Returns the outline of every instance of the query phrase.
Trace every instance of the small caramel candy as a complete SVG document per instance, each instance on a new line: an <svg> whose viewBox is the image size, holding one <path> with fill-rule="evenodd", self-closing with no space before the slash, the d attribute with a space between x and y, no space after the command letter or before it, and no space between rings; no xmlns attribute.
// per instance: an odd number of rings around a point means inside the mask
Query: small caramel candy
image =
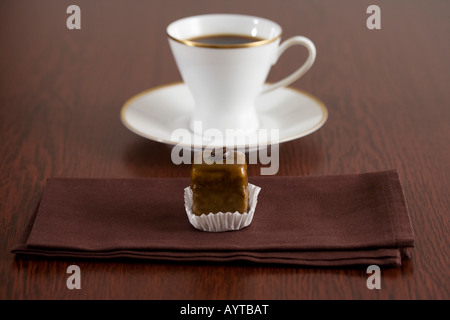
<svg viewBox="0 0 450 320"><path fill-rule="evenodd" d="M191 173L191 188L193 192L193 205L192 210L195 215L223 212L236 212L243 213L247 211L248 205L248 183L246 158L244 153L235 151L231 151L225 152L225 150L217 156L213 151L210 155L205 155L201 152L195 153Z"/></svg>

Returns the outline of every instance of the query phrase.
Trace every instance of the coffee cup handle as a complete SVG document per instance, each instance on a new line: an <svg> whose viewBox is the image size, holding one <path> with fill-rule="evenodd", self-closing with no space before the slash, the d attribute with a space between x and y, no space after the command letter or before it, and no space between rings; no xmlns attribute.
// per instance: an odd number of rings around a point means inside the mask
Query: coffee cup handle
<svg viewBox="0 0 450 320"><path fill-rule="evenodd" d="M266 93L281 87L285 87L289 85L298 79L306 73L314 63L316 56L316 50L315 46L312 41L305 37L301 36L295 36L286 40L279 46L275 60L273 64L275 64L284 51L288 48L295 45L301 45L305 46L308 50L309 54L307 59L301 67L291 74L283 79L264 88L261 93Z"/></svg>

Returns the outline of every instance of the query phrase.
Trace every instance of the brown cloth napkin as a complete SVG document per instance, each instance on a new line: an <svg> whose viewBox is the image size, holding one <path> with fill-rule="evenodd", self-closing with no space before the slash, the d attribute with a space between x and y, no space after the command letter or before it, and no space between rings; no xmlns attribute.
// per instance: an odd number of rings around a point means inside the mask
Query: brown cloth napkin
<svg viewBox="0 0 450 320"><path fill-rule="evenodd" d="M293 177L270 176L249 178L250 182L262 188L253 220L249 227L236 231L213 233L199 231L190 225L184 208L183 189L190 184L187 178L121 179L92 179L54 178L48 179L42 198L21 240L11 251L18 254L58 257L99 259L108 258L130 258L166 261L207 261L212 262L249 261L260 263L315 266L378 265L400 265L406 248L414 245L413 231L397 171L345 175Z"/></svg>

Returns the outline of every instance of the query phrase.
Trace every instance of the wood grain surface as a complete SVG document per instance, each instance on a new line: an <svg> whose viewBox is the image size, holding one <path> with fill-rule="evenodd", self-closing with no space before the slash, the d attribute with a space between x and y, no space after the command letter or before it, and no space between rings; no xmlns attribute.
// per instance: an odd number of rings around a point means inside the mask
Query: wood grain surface
<svg viewBox="0 0 450 320"><path fill-rule="evenodd" d="M450 2L409 0L386 1L216 0L209 1L179 0L131 1L81 0L73 1L46 0L42 1L0 1L0 299L392 299L450 299L449 244L450 171ZM282 25L285 38L299 34L312 39L318 51L316 63L306 75L291 86L309 92L323 101L329 110L329 118L324 127L312 134L280 146L280 175L302 176L353 173L398 169L402 181L416 239L411 259L398 268L382 268L381 290L368 290L366 268L301 268L247 264L153 263L126 261L99 262L82 260L17 259L9 252L19 238L41 195L48 177L140 178L153 177L188 177L191 166L172 164L168 146L139 137L125 128L120 121L120 110L125 101L135 94L155 86L181 80L166 39L165 28L171 21L189 15L220 12L251 14L275 20ZM285 52L267 80L274 81L289 73L306 55L302 48ZM366 26L367 6L377 3L381 9L381 30L369 30ZM82 290L68 290L66 268L74 263L81 268ZM67 7L76 3L81 9L81 30L66 29ZM259 165L251 165L248 172L252 176L259 175Z"/></svg>

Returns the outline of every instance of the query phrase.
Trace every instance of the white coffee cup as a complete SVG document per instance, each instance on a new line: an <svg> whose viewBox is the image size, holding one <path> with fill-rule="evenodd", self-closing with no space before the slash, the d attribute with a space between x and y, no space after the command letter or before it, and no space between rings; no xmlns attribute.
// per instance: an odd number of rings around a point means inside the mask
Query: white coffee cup
<svg viewBox="0 0 450 320"><path fill-rule="evenodd" d="M258 96L274 89L287 86L305 74L313 64L316 56L316 50L314 44L308 39L302 36L291 37L280 44L282 29L277 23L263 18L236 14L208 14L184 18L171 23L167 28L167 33L171 49L183 80L190 90L194 100L195 106L190 123L191 130L195 131L194 122L201 121L201 128L203 132L208 129L213 128L225 133L227 129L239 130L249 133L258 129L259 123L255 107L255 101ZM309 55L303 65L287 77L269 86L263 86L272 65L276 63L281 54L289 47L294 45L303 45L308 49ZM211 44L203 43L195 38L218 35L236 35L257 38L250 42L229 44Z"/></svg>

